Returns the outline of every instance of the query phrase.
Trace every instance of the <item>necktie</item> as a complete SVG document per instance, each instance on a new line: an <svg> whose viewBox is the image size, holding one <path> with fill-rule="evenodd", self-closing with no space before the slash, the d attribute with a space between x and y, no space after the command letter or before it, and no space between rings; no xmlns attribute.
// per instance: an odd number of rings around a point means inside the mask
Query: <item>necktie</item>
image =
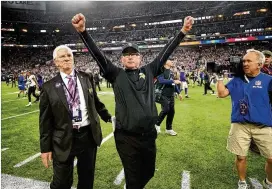
<svg viewBox="0 0 272 189"><path fill-rule="evenodd" d="M73 112L73 108L78 108L80 103L79 99L79 95L78 88L76 85L76 77L69 75L65 77L68 79L68 88L67 86L68 91L66 91L70 94L67 95L67 99L69 106L70 111Z"/></svg>

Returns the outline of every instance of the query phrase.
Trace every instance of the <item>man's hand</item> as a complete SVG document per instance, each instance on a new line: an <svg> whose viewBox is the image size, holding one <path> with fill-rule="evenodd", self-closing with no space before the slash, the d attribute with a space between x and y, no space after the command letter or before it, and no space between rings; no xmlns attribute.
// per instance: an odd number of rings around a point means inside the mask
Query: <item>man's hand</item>
<svg viewBox="0 0 272 189"><path fill-rule="evenodd" d="M42 153L41 156L42 161L43 165L47 168L49 167L49 160L51 163L52 159L52 152L45 152L47 153Z"/></svg>
<svg viewBox="0 0 272 189"><path fill-rule="evenodd" d="M182 95L181 94L177 95L179 96L179 100L182 101Z"/></svg>
<svg viewBox="0 0 272 189"><path fill-rule="evenodd" d="M85 30L85 22L86 24L85 16L83 14L79 13L80 14L77 14L73 17L71 21L72 21L72 25L73 25L77 32L84 32Z"/></svg>
<svg viewBox="0 0 272 189"><path fill-rule="evenodd" d="M174 80L174 83L177 84L181 84L181 81L179 80Z"/></svg>
<svg viewBox="0 0 272 189"><path fill-rule="evenodd" d="M182 28L181 31L185 34L191 30L192 28L193 23L194 25L194 18L190 16L188 16L184 19L184 23Z"/></svg>

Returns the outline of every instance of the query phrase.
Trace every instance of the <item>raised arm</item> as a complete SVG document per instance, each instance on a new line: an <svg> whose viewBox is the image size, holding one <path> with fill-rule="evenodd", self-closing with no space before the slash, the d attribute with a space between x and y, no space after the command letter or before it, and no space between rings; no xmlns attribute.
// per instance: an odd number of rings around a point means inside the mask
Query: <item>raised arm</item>
<svg viewBox="0 0 272 189"><path fill-rule="evenodd" d="M223 78L218 78L220 79L216 79L218 80L217 87L218 97L221 98L227 97L229 94L229 92L228 87L227 89L223 82Z"/></svg>
<svg viewBox="0 0 272 189"><path fill-rule="evenodd" d="M105 78L111 82L113 82L119 72L120 68L112 64L112 63L100 50L97 46L92 38L88 33L85 26L86 20L84 15L80 13L74 16L72 20L72 24L78 33L83 42L92 56L97 63L100 69L101 75Z"/></svg>
<svg viewBox="0 0 272 189"><path fill-rule="evenodd" d="M179 34L175 36L172 40L170 40L160 52L158 56L149 64L146 66L149 66L153 73L154 77L155 77L160 74L162 66L163 66L169 57L180 43L185 36L187 32L188 32L191 30L193 23L193 17L189 16L184 19L184 24Z"/></svg>

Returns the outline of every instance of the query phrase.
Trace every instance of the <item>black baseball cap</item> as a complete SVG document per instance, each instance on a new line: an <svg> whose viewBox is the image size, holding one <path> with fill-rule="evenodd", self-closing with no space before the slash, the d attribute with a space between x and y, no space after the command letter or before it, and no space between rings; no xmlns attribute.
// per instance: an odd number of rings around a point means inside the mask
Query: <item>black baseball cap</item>
<svg viewBox="0 0 272 189"><path fill-rule="evenodd" d="M124 46L122 50L122 54L129 53L140 53L139 48L136 44L129 43L128 45Z"/></svg>

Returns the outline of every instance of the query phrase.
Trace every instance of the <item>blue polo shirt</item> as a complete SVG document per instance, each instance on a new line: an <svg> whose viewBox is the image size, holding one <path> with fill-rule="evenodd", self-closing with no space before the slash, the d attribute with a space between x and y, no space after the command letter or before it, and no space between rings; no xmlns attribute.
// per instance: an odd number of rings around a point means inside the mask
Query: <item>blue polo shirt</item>
<svg viewBox="0 0 272 189"><path fill-rule="evenodd" d="M260 73L259 75L254 78L248 78L249 82L247 82L245 78L235 77L226 85L230 93L231 98L232 102L232 106L231 123L244 123L248 122L251 123L264 125L272 128L272 77L264 73Z"/></svg>

